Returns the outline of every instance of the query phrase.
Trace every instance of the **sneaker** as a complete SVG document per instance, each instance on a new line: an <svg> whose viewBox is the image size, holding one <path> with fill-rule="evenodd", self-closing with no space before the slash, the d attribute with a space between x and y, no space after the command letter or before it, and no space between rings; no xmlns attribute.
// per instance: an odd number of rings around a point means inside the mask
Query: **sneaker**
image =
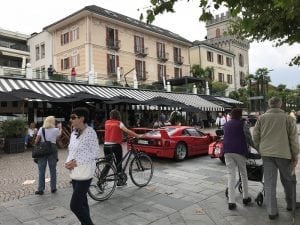
<svg viewBox="0 0 300 225"><path fill-rule="evenodd" d="M279 214L277 213L278 214L270 215L269 214L269 218L270 220L274 220L278 218Z"/></svg>
<svg viewBox="0 0 300 225"><path fill-rule="evenodd" d="M251 197L247 197L249 198L243 199L243 204L247 206L252 200Z"/></svg>
<svg viewBox="0 0 300 225"><path fill-rule="evenodd" d="M36 190L35 195L43 195L45 193L42 191L37 191Z"/></svg>
<svg viewBox="0 0 300 225"><path fill-rule="evenodd" d="M236 203L228 203L228 208L229 210L233 210L236 209Z"/></svg>
<svg viewBox="0 0 300 225"><path fill-rule="evenodd" d="M53 189L52 191L51 189L51 193L56 193L57 191L57 189Z"/></svg>

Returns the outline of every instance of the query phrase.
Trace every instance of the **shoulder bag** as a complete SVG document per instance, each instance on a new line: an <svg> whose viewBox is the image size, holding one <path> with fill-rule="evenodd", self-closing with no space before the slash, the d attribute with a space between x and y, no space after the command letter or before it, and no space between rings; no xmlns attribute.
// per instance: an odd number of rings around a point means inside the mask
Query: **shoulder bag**
<svg viewBox="0 0 300 225"><path fill-rule="evenodd" d="M85 164L79 165L73 168L70 172L70 178L73 180L88 180L92 178L94 174L93 168L90 162ZM76 149L76 153L78 153L78 149L80 142L81 144L82 137L85 132L83 132L83 133L80 138L80 139L77 144Z"/></svg>
<svg viewBox="0 0 300 225"><path fill-rule="evenodd" d="M45 130L46 129L42 128L43 138L44 136L44 142L41 142L41 141L37 144L35 145L32 151L32 158L40 158L51 154L54 153L54 149L52 148L52 144L51 142L46 140L45 135Z"/></svg>

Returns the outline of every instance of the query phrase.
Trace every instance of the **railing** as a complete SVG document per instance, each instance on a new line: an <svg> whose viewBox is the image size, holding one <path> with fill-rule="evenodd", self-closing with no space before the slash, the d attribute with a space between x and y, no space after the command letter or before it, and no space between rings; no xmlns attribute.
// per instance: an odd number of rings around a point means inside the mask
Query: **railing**
<svg viewBox="0 0 300 225"><path fill-rule="evenodd" d="M135 55L138 56L144 57L148 55L148 48L136 48L135 51Z"/></svg>
<svg viewBox="0 0 300 225"><path fill-rule="evenodd" d="M25 45L19 44L14 43L16 44L14 44L3 41L0 40L0 47L3 47L12 49L24 51L29 52L29 47Z"/></svg>
<svg viewBox="0 0 300 225"><path fill-rule="evenodd" d="M115 50L119 50L120 48L120 40L108 39L110 38L106 39L106 42L107 48Z"/></svg>
<svg viewBox="0 0 300 225"><path fill-rule="evenodd" d="M184 61L184 57L180 56L176 57L174 59L175 64L180 65L182 65Z"/></svg>
<svg viewBox="0 0 300 225"><path fill-rule="evenodd" d="M137 71L136 70L137 80L141 81L145 81L147 78L147 73L149 72L145 71Z"/></svg>
<svg viewBox="0 0 300 225"><path fill-rule="evenodd" d="M161 52L159 52L158 55L158 60L164 62L168 61L169 57L169 53Z"/></svg>

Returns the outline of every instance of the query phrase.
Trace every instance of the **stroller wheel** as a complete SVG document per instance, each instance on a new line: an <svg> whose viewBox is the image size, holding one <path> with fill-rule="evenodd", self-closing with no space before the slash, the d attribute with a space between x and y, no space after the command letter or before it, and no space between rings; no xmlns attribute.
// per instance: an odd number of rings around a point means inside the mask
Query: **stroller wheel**
<svg viewBox="0 0 300 225"><path fill-rule="evenodd" d="M262 192L261 192L256 196L258 197L254 200L256 201L258 206L262 206L263 202L263 197L264 199Z"/></svg>
<svg viewBox="0 0 300 225"><path fill-rule="evenodd" d="M242 193L243 191L241 182L238 187L239 192Z"/></svg>
<svg viewBox="0 0 300 225"><path fill-rule="evenodd" d="M228 188L227 187L225 191L225 195L228 199Z"/></svg>

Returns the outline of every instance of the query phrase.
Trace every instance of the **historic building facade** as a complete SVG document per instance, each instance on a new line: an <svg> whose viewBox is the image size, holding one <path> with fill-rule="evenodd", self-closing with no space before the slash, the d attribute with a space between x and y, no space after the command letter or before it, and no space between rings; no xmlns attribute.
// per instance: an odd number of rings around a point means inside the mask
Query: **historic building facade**
<svg viewBox="0 0 300 225"><path fill-rule="evenodd" d="M140 21L97 6L88 6L71 15L44 28L43 31L52 35L52 63L56 71L66 75L70 74L71 68L75 68L78 75L78 80L91 74L95 75L95 83L105 85L109 85L113 82L132 85L133 81L137 80L139 84L150 84L155 81L179 77L190 74L189 53L189 49L192 45L191 42L176 34L156 26L146 24ZM30 48L33 52L32 65L41 68L36 61L36 46L43 41L39 39L37 43L31 42Z"/></svg>

